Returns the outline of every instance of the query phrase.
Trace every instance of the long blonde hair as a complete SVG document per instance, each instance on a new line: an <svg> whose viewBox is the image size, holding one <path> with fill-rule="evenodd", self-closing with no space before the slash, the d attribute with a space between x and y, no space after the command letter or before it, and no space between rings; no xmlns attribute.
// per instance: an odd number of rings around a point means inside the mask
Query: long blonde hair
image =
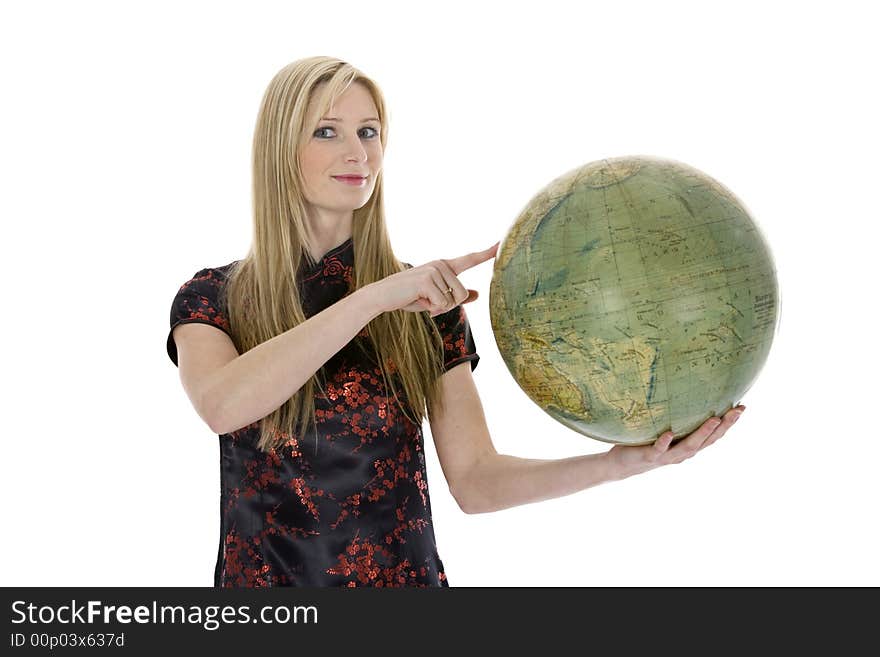
<svg viewBox="0 0 880 657"><path fill-rule="evenodd" d="M303 178L299 156L300 142L316 128L317 117L324 116L335 100L353 83L360 83L371 93L381 125L380 140L384 151L387 141L387 116L383 95L375 83L351 64L332 57L318 56L298 60L282 68L272 79L264 95L257 119L253 143L253 238L249 253L230 270L224 296L235 346L240 354L306 321L296 280L301 263L315 264L310 254L314 250L307 228ZM380 314L365 327L387 389L391 390L402 412L418 425L439 406L439 381L443 360L443 339L427 311L416 313L399 310ZM352 291L406 269L406 265L395 257L385 225L382 171L378 172L373 193L365 205L354 211L352 230L354 256ZM295 437L299 440L315 424L315 389L324 390L320 380L324 377L323 366L283 405L261 420L258 447L266 453ZM392 375L398 373L413 417L402 403ZM311 117L306 114L311 100L316 100Z"/></svg>

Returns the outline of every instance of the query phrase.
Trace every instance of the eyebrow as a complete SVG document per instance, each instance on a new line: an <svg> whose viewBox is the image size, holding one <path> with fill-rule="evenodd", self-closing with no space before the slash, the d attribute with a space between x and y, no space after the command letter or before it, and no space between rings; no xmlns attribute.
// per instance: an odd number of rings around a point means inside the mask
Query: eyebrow
<svg viewBox="0 0 880 657"><path fill-rule="evenodd" d="M335 121L340 121L340 119L335 117L324 117L320 120ZM362 124L363 122L372 121L379 121L379 119L375 117L369 117L371 118L366 118L361 120Z"/></svg>

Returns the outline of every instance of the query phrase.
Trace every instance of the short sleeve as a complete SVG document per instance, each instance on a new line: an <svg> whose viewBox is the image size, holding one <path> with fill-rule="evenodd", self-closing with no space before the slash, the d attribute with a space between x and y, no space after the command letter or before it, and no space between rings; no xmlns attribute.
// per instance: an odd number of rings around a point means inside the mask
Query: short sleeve
<svg viewBox="0 0 880 657"><path fill-rule="evenodd" d="M221 291L226 279L223 273L213 268L207 268L199 271L189 280L181 286L173 300L170 313L170 326L166 346L167 352L175 366L178 366L177 348L172 335L174 328L180 324L189 323L202 323L217 327L231 336L229 320L221 301Z"/></svg>
<svg viewBox="0 0 880 657"><path fill-rule="evenodd" d="M453 367L464 362L470 361L472 371L476 369L479 359L468 319L463 305L459 305L447 312L433 318L443 339L444 347L444 357L443 372L447 371Z"/></svg>

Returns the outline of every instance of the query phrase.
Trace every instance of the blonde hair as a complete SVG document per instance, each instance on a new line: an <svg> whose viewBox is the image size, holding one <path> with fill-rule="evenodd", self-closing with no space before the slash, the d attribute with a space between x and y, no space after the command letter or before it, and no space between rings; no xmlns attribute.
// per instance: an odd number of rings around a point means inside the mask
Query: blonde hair
<svg viewBox="0 0 880 657"><path fill-rule="evenodd" d="M297 283L297 273L303 261L314 266L310 252L317 252L308 229L299 154L301 141L309 137L336 99L353 83L362 84L370 93L379 114L381 143L384 151L388 136L386 107L379 86L351 64L332 57L318 56L298 60L282 68L268 84L257 118L253 142L253 238L249 253L232 267L223 293L235 346L240 354L306 321ZM382 377L406 417L419 425L439 404L439 379L443 363L443 339L427 311L415 313L398 310L376 316L366 327ZM388 235L384 213L382 171L378 173L372 195L364 206L353 211L352 233L354 254L353 291L405 269L407 265L395 258ZM283 405L261 420L258 447L265 452L287 443L292 437L301 438L315 422L315 390L324 391L320 379L324 378L323 366ZM392 374L398 373L413 417L401 402ZM312 115L306 115L314 99Z"/></svg>

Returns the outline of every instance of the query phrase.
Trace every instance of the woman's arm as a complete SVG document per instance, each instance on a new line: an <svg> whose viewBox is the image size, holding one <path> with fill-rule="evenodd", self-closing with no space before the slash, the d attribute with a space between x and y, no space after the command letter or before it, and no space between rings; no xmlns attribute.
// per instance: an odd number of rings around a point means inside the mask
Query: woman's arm
<svg viewBox="0 0 880 657"><path fill-rule="evenodd" d="M293 328L260 344L211 372L202 389L202 399L204 414L213 430L218 433L228 433L263 418L281 406L323 365L362 330L373 319L382 313L373 289L368 285L352 293ZM179 347L182 370L184 366L186 348L182 341Z"/></svg>
<svg viewBox="0 0 880 657"><path fill-rule="evenodd" d="M465 363L451 369L442 376L445 408L431 420L431 430L443 471L452 493L462 510L468 513L484 513L568 495L602 483L621 479L672 463L679 463L719 439L741 414L740 406L727 412L722 420L711 418L695 431L672 446L672 432L664 433L654 444L643 446L614 445L608 452L551 460L528 459L497 453L492 444L478 394L474 385L469 364Z"/></svg>
<svg viewBox="0 0 880 657"><path fill-rule="evenodd" d="M477 292L466 289L456 275L494 257L499 242L487 249L448 260L438 260L394 274L357 290L299 325L238 356L230 337L224 334L205 341L203 330L222 331L189 324L175 327L173 336L178 348L179 364L184 385L197 411L216 433L227 433L262 419L285 403L324 364L359 333L370 321L384 312L400 309L412 312L428 311L435 316L458 304L476 300Z"/></svg>

